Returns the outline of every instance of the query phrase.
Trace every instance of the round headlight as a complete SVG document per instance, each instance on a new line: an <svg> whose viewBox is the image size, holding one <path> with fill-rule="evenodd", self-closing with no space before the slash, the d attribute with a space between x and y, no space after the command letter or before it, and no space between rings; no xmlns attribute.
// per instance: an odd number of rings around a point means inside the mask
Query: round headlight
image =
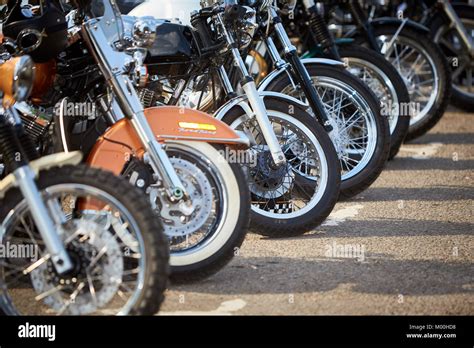
<svg viewBox="0 0 474 348"><path fill-rule="evenodd" d="M293 12L296 6L296 0L283 0L279 2L280 8L280 9L283 13L283 14L287 15L291 12Z"/></svg>
<svg viewBox="0 0 474 348"><path fill-rule="evenodd" d="M150 17L143 17L134 22L133 32L134 44L139 47L148 48L152 46L155 42L157 37L156 30L158 23L153 17L149 18Z"/></svg>
<svg viewBox="0 0 474 348"><path fill-rule="evenodd" d="M262 12L268 9L269 5L270 7L272 3L272 0L260 0L258 4L259 6L258 10L261 12Z"/></svg>
<svg viewBox="0 0 474 348"><path fill-rule="evenodd" d="M21 56L17 62L14 69L13 82L12 90L14 99L18 101L22 101L28 98L31 92L33 86L35 73L34 68L34 63L29 56Z"/></svg>

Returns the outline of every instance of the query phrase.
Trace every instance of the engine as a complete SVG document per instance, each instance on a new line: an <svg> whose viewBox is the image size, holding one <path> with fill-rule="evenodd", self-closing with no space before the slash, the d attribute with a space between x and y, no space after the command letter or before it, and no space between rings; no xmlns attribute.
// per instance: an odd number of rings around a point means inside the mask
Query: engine
<svg viewBox="0 0 474 348"><path fill-rule="evenodd" d="M26 133L37 147L37 148L44 149L49 140L48 132L51 121L51 115L41 108L33 107L25 103L16 103L15 106L18 110ZM6 175L5 167L3 161L2 154L0 154L0 180Z"/></svg>
<svg viewBox="0 0 474 348"><path fill-rule="evenodd" d="M42 147L46 141L49 128L52 118L52 111L51 113L41 107L32 106L28 104L24 103L17 103L15 106L18 110L26 133L30 136L33 141L38 147Z"/></svg>

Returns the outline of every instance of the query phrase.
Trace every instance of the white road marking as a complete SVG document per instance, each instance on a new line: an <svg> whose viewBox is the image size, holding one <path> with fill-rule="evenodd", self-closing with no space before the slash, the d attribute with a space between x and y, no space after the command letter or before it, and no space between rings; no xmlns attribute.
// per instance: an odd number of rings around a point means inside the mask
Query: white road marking
<svg viewBox="0 0 474 348"><path fill-rule="evenodd" d="M322 225L323 226L337 226L341 223L346 221L346 219L355 217L364 206L360 204L349 206L348 207L340 209L330 214L327 219Z"/></svg>
<svg viewBox="0 0 474 348"><path fill-rule="evenodd" d="M417 159L427 159L436 154L439 149L443 144L441 143L429 143L431 144L423 145L405 145L401 147L400 151L406 153L411 154L410 158Z"/></svg>
<svg viewBox="0 0 474 348"><path fill-rule="evenodd" d="M232 315L232 313L240 310L244 308L247 304L244 300L240 299L231 300L222 302L218 308L214 310L208 311L180 311L166 312L160 311L157 315Z"/></svg>

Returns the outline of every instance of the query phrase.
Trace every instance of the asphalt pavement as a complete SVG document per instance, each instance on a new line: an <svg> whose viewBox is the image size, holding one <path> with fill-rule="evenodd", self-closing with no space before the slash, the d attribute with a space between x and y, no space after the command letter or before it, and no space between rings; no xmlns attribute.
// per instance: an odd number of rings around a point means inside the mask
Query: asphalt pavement
<svg viewBox="0 0 474 348"><path fill-rule="evenodd" d="M212 277L201 282L170 287L160 313L166 315L193 314L246 315L313 315L425 314L430 315L459 314L474 315L474 114L451 111L444 115L440 123L426 135L402 147L399 155L387 167L371 188L349 201L338 203L330 217L324 224L313 231L297 238L270 239L250 232L238 254L228 266Z"/></svg>

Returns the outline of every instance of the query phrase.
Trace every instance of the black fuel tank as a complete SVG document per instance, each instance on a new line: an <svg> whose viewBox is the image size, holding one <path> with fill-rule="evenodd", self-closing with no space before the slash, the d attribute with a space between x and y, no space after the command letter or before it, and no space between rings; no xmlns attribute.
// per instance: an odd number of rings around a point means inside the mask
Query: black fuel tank
<svg viewBox="0 0 474 348"><path fill-rule="evenodd" d="M194 53L193 42L194 38L190 27L175 23L163 23L157 27L157 37L152 47L148 49L149 53L145 62L151 74L183 74L189 66Z"/></svg>

